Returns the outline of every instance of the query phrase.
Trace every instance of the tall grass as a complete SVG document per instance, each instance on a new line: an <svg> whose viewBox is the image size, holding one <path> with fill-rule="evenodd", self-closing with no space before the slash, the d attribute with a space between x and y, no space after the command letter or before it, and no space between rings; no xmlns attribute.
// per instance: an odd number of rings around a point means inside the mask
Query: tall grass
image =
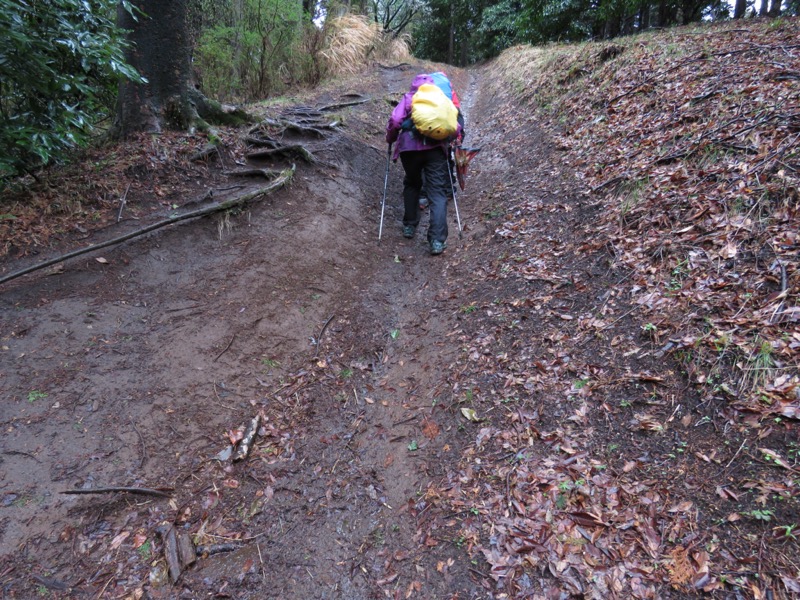
<svg viewBox="0 0 800 600"><path fill-rule="evenodd" d="M301 23L299 14L289 16L282 10L287 0L248 0L245 4L249 12L237 20L231 19L229 24L221 23L202 31L195 52L195 65L204 93L222 101L257 101L297 87L315 85L323 78L359 73L373 61L399 62L409 58L411 38L407 33L396 37L382 31L379 25L364 16L348 14L327 19L322 29L310 23Z"/></svg>
<svg viewBox="0 0 800 600"><path fill-rule="evenodd" d="M323 71L326 76L333 76L358 73L372 61L401 61L410 58L410 36L403 34L395 38L390 34L383 32L380 26L361 15L345 14L347 15L327 20L325 27L326 46L320 53Z"/></svg>

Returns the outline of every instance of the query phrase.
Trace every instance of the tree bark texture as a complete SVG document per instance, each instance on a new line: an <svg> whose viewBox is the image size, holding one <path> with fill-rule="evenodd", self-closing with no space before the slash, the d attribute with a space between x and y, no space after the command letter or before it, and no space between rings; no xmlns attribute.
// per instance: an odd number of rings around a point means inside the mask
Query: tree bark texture
<svg viewBox="0 0 800 600"><path fill-rule="evenodd" d="M117 110L117 131L121 138L134 132L145 131L157 132L166 129L188 130L198 119L197 113L189 98L191 69L189 31L187 23L187 0L133 0L133 4L144 14L137 13L135 20L127 11L119 8L118 19L120 26L130 32L128 38L132 45L126 52L126 60L148 80L144 85L125 81L120 87Z"/></svg>

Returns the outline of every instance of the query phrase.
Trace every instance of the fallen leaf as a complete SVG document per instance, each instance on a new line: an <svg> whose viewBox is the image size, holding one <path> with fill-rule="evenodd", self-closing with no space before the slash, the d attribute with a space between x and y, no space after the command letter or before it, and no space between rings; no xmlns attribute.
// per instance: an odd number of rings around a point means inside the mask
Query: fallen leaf
<svg viewBox="0 0 800 600"><path fill-rule="evenodd" d="M681 513L688 512L693 506L693 501L686 500L668 509L668 513Z"/></svg>
<svg viewBox="0 0 800 600"><path fill-rule="evenodd" d="M124 531L114 537L110 544L111 549L117 549L130 535L130 531Z"/></svg>
<svg viewBox="0 0 800 600"><path fill-rule="evenodd" d="M461 408L461 414L468 420L474 422L481 422L477 415L475 410L470 408Z"/></svg>
<svg viewBox="0 0 800 600"><path fill-rule="evenodd" d="M423 424L422 431L425 436L430 439L434 439L438 436L440 432L440 428L436 422L430 419L426 419Z"/></svg>

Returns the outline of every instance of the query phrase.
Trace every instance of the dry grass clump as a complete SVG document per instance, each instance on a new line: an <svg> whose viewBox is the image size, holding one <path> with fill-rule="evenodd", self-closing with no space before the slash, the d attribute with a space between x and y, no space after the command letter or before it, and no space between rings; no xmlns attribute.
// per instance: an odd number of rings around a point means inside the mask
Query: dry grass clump
<svg viewBox="0 0 800 600"><path fill-rule="evenodd" d="M326 48L320 53L323 60L326 73L332 76L358 73L372 60L402 61L410 57L410 36L404 34L396 38L382 31L379 25L372 22L365 16L348 14L326 21L327 39Z"/></svg>
<svg viewBox="0 0 800 600"><path fill-rule="evenodd" d="M554 81L561 79L562 71L580 62L580 56L590 44L552 44L538 47L522 45L515 46L504 51L494 64L493 70L497 70L501 76L490 79L496 87L511 90L520 101L526 102L538 97L543 93L551 93L555 91L553 85Z"/></svg>

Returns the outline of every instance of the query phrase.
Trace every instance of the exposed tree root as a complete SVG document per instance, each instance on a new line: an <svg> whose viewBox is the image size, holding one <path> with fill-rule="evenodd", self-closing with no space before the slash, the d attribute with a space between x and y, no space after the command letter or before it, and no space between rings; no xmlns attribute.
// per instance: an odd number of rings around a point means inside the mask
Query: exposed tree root
<svg viewBox="0 0 800 600"><path fill-rule="evenodd" d="M321 107L317 110L321 112L325 112L330 111L337 110L341 108L363 104L369 101L369 98L365 98L358 100L349 102L339 103L329 105Z"/></svg>
<svg viewBox="0 0 800 600"><path fill-rule="evenodd" d="M218 154L219 150L215 144L208 144L200 150L189 157L189 162L194 162L206 160L213 156Z"/></svg>
<svg viewBox="0 0 800 600"><path fill-rule="evenodd" d="M281 175L282 171L278 170L253 168L251 169L241 169L233 171L228 171L224 173L226 176L237 177L264 177L268 179L273 179Z"/></svg>
<svg viewBox="0 0 800 600"><path fill-rule="evenodd" d="M149 488L127 487L118 487L104 487L89 489L75 489L65 490L60 493L65 494L78 495L95 494L118 493L128 493L138 495L148 495L162 497L171 497L172 488Z"/></svg>
<svg viewBox="0 0 800 600"><path fill-rule="evenodd" d="M275 149L280 147L281 143L274 139L270 137L257 137L252 135L248 135L245 139L246 143L252 146L261 147L266 147Z"/></svg>
<svg viewBox="0 0 800 600"><path fill-rule="evenodd" d="M309 163L314 164L318 162L315 156L304 146L300 144L291 144L287 145L283 145L277 148L261 150L257 150L246 155L248 159L257 158L261 159L268 158L274 158L282 156L296 158L300 158Z"/></svg>
<svg viewBox="0 0 800 600"><path fill-rule="evenodd" d="M290 181L295 171L295 164L292 167L280 172L272 172L280 174L268 185L222 202L173 217L159 221L148 226L107 241L74 251L15 272L0 278L0 285L22 276L84 254L115 245L140 236L163 227L182 221L188 220L226 210L246 203L280 188Z"/></svg>

